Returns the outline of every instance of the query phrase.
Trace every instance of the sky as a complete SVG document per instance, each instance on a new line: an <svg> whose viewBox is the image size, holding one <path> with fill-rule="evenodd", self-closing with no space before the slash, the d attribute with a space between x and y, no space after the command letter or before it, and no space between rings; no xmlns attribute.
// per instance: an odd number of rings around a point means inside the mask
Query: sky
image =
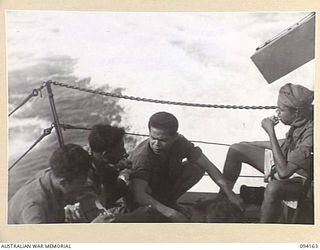
<svg viewBox="0 0 320 250"><path fill-rule="evenodd" d="M287 82L298 83L313 90L314 82L314 60L306 64L271 84L267 83L250 58L258 47L309 14L305 12L257 12L253 13L237 12L130 12L98 12L6 11L7 61L8 70L12 71L25 68L45 60L67 56L75 59L74 74L80 78L90 77L92 88L96 88L105 84L124 88L123 94L142 97L175 101L213 104L236 105L276 105L278 89ZM120 103L126 110L122 125L130 125L132 132L147 134L147 121L152 114L159 111L172 112L179 120L179 132L192 140L200 140L230 144L241 141L260 140L267 140L267 136L260 125L262 119L275 114L273 110L234 110L184 107L145 103L120 99ZM221 169L225 159L226 147L217 146L199 145L212 162ZM44 127L43 121L29 120L24 121L11 119L8 126L22 126L32 122ZM14 143L21 141L12 154L22 153L29 142L20 137ZM278 137L283 137L288 128L283 125L277 125ZM205 184L198 188L207 190L209 185ZM252 173L249 167L248 174Z"/></svg>

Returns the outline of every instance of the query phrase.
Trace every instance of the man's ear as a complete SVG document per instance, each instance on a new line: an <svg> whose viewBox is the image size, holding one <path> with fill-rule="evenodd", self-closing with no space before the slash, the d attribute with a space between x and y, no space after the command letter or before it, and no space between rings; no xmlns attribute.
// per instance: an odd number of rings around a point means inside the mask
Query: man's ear
<svg viewBox="0 0 320 250"><path fill-rule="evenodd" d="M302 115L302 110L300 109L296 109L295 112L295 116L296 118Z"/></svg>
<svg viewBox="0 0 320 250"><path fill-rule="evenodd" d="M62 191L64 191L66 187L67 181L65 178L59 178L53 175L52 177L53 177L52 179L53 185L57 188Z"/></svg>
<svg viewBox="0 0 320 250"><path fill-rule="evenodd" d="M57 180L58 184L64 188L65 186L66 188L67 180L64 178L58 178Z"/></svg>
<svg viewBox="0 0 320 250"><path fill-rule="evenodd" d="M174 136L175 141L178 137L179 133L177 131Z"/></svg>
<svg viewBox="0 0 320 250"><path fill-rule="evenodd" d="M176 134L172 136L172 143L174 143L178 138L178 133L174 133Z"/></svg>

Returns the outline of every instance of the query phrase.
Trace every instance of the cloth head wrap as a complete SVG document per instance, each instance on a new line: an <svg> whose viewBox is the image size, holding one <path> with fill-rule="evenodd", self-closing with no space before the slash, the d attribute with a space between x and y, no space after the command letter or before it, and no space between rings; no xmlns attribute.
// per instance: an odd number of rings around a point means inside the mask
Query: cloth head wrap
<svg viewBox="0 0 320 250"><path fill-rule="evenodd" d="M295 85L291 83L288 83L281 87L279 92L278 103L280 103L288 107L295 108L307 108L311 106L313 101L314 96L314 92L300 85Z"/></svg>
<svg viewBox="0 0 320 250"><path fill-rule="evenodd" d="M314 97L314 92L300 85L296 85L291 83L286 84L280 88L278 99L278 106L281 104L291 108L299 109L300 111L298 114L297 118L292 122L291 126L299 127L303 124L308 120L310 119L310 118L309 114L312 113L313 108L312 104Z"/></svg>

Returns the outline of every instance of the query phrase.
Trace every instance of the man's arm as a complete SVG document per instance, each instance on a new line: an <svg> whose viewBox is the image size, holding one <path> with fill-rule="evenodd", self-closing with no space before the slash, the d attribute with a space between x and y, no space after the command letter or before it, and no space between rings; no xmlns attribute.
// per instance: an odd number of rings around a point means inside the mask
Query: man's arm
<svg viewBox="0 0 320 250"><path fill-rule="evenodd" d="M241 198L237 196L227 184L227 183L221 172L219 170L203 153L198 159L196 163L196 164L207 172L212 180L222 189L227 196L230 201L242 210L243 210L243 202Z"/></svg>
<svg viewBox="0 0 320 250"><path fill-rule="evenodd" d="M293 164L289 164L283 154L279 144L277 140L275 132L273 130L273 132L269 134L271 146L272 151L276 169L278 174L281 179L283 178L287 178L290 176L299 169L299 166Z"/></svg>
<svg viewBox="0 0 320 250"><path fill-rule="evenodd" d="M270 118L265 118L262 122L262 126L265 131L266 131L268 135L270 140L271 148L273 155L276 169L279 176L282 179L290 177L296 171L302 167L299 166L286 161L287 160L283 154L278 141L276 135L274 127L277 123L276 123Z"/></svg>
<svg viewBox="0 0 320 250"><path fill-rule="evenodd" d="M23 224L35 224L46 223L48 222L44 212L40 205L35 203L33 203L25 206L21 214L21 219Z"/></svg>
<svg viewBox="0 0 320 250"><path fill-rule="evenodd" d="M139 204L141 206L150 206L164 216L175 222L185 222L186 220L185 216L179 212L171 208L166 206L155 199L149 194L148 190L150 189L148 184L145 180L137 178L135 178L131 180L131 183L135 202Z"/></svg>

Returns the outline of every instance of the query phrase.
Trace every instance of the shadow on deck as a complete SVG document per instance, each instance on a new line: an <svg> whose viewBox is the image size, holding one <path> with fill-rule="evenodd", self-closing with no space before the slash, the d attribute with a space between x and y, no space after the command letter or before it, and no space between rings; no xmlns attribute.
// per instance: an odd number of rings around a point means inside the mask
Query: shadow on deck
<svg viewBox="0 0 320 250"><path fill-rule="evenodd" d="M217 193L193 192L187 192L178 200L178 204L184 209L191 215L190 222L197 223L259 223L260 206L256 205L248 204L245 207L245 211L242 213L236 209L228 202L217 199Z"/></svg>

